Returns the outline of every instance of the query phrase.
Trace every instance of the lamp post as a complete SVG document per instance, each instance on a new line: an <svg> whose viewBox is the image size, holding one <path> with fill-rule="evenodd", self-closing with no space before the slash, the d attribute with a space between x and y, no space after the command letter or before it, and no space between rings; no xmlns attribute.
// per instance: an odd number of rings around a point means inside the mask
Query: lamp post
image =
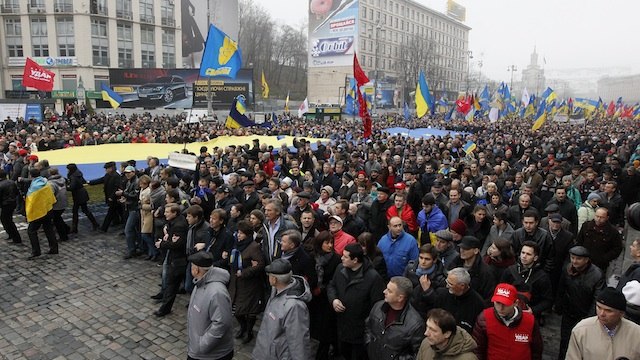
<svg viewBox="0 0 640 360"><path fill-rule="evenodd" d="M510 88L513 89L513 80L514 72L518 71L517 67L514 65L510 65L506 70L511 72L511 75Z"/></svg>
<svg viewBox="0 0 640 360"><path fill-rule="evenodd" d="M483 60L479 60L478 63L479 71L478 80L478 84L480 88L482 80L482 75L481 71L483 64Z"/></svg>
<svg viewBox="0 0 640 360"><path fill-rule="evenodd" d="M473 58L473 52L469 50L470 51L467 51L468 58L467 63L467 85L466 89L467 93L469 92L470 82L471 61Z"/></svg>
<svg viewBox="0 0 640 360"><path fill-rule="evenodd" d="M375 60L374 65L375 69L374 76L374 93L372 106L374 114L377 109L377 98L378 76L378 65L380 45L379 42L379 32L385 32L386 30L382 28L381 24L379 21L376 25L376 32L375 41L376 45L375 54Z"/></svg>

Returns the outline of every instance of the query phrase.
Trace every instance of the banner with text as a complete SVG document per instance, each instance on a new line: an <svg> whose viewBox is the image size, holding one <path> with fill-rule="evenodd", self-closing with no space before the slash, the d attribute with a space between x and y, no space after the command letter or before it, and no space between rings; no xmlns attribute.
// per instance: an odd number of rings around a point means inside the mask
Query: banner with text
<svg viewBox="0 0 640 360"><path fill-rule="evenodd" d="M353 55L358 43L358 28L359 0L325 1L309 0L309 54L308 67L315 67L351 66L353 62Z"/></svg>

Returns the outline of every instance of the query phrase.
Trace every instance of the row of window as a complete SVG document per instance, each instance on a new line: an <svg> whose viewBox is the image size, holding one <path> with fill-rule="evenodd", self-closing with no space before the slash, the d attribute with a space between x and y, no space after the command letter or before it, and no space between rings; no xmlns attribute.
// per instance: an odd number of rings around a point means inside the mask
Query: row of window
<svg viewBox="0 0 640 360"><path fill-rule="evenodd" d="M91 34L93 61L93 66L109 66L109 36L107 20L96 18L91 18ZM57 17L55 26L58 46L58 56L75 56L75 36L73 19L69 17ZM116 26L117 30L118 50L118 67L133 67L132 51L133 47L133 34L132 23L118 22ZM48 30L46 18L31 18L32 55L36 57L44 57L49 56ZM23 57L22 33L21 20L17 18L5 18L5 29L8 57ZM156 62L155 55L155 27L140 25L142 67L155 67ZM163 67L175 67L175 32L171 29L162 29L162 39Z"/></svg>
<svg viewBox="0 0 640 360"><path fill-rule="evenodd" d="M115 0L116 8L116 17L126 18L127 17L131 18L132 12L132 0ZM108 15L108 0L90 0L90 13L96 15ZM154 0L138 0L141 19L153 18L154 8ZM161 18L171 19L175 19L175 11L174 2L170 0L163 0L160 2ZM64 12L73 12L73 0L53 0L53 9L55 13ZM29 0L27 9L29 13L43 13L47 11L45 0ZM4 0L2 6L5 12L12 13L20 13L20 5L19 0Z"/></svg>

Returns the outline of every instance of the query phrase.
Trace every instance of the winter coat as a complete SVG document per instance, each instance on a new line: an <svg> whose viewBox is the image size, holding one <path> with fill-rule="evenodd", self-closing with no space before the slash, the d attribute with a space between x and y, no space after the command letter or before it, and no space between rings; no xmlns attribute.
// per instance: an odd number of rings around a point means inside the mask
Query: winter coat
<svg viewBox="0 0 640 360"><path fill-rule="evenodd" d="M66 180L62 176L58 174L58 175L49 176L48 180L54 192L56 198L56 202L53 206L53 210L66 210L68 202L67 199Z"/></svg>
<svg viewBox="0 0 640 360"><path fill-rule="evenodd" d="M342 302L346 309L343 313L337 313L337 333L339 341L355 344L363 344L365 332L365 321L369 314L371 309L376 302L383 299L383 291L386 285L382 278L373 268L369 260L365 257L363 264L358 270L354 272L350 269L344 268L342 264L338 265L333 278L327 287L327 293L329 304L333 304L334 300L338 299Z"/></svg>
<svg viewBox="0 0 640 360"><path fill-rule="evenodd" d="M89 195L87 191L84 187L84 185L86 182L81 171L77 170L68 176L68 182L69 180L68 190L71 191L72 197L75 204L86 204L89 200Z"/></svg>
<svg viewBox="0 0 640 360"><path fill-rule="evenodd" d="M329 301L327 295L327 286L332 279L338 266L341 262L340 257L333 251L327 254L316 255L315 260L316 273L322 273L322 279L318 278L318 289L314 292L314 296L309 304L310 316L310 325L311 337L319 341L330 343L336 341L336 313Z"/></svg>
<svg viewBox="0 0 640 360"><path fill-rule="evenodd" d="M566 316L575 319L582 319L594 312L595 300L601 290L605 287L604 274L597 266L590 264L582 272L578 272L569 264L564 270L560 279L556 296L556 309Z"/></svg>
<svg viewBox="0 0 640 360"><path fill-rule="evenodd" d="M7 207L16 206L16 201L18 194L18 189L16 184L13 180L3 179L0 182L0 205L3 207Z"/></svg>
<svg viewBox="0 0 640 360"><path fill-rule="evenodd" d="M153 217L153 213L151 204L150 193L150 188L148 187L140 192L140 204L141 228L140 232L143 234L153 234L154 230Z"/></svg>
<svg viewBox="0 0 640 360"><path fill-rule="evenodd" d="M196 281L190 299L188 311L188 344L187 349L188 357L207 360L219 359L234 350L232 307L229 293L227 287L230 278L229 273L225 270L213 267L200 279Z"/></svg>
<svg viewBox="0 0 640 360"><path fill-rule="evenodd" d="M640 262L634 261L624 272L620 278L617 286L617 290L622 291L623 287L629 282L635 280L640 281Z"/></svg>
<svg viewBox="0 0 640 360"><path fill-rule="evenodd" d="M179 268L186 268L187 261L186 258L186 240L188 229L188 224L184 216L180 215L168 222L166 224L168 234L167 241L163 240L160 244L161 249L169 250L167 261L170 265ZM176 234L179 238L176 242L172 240Z"/></svg>
<svg viewBox="0 0 640 360"><path fill-rule="evenodd" d="M585 201L578 210L577 214L578 216L578 226L577 230L580 231L581 228L584 223L588 221L593 220L595 216L595 208L591 206L588 201Z"/></svg>
<svg viewBox="0 0 640 360"><path fill-rule="evenodd" d="M548 273L552 271L555 258L555 248L552 239L547 231L538 227L531 236L527 234L524 228L517 229L513 234L511 238L512 247L516 255L520 253L523 243L528 240L531 240L537 243L540 247L539 262Z"/></svg>
<svg viewBox="0 0 640 360"><path fill-rule="evenodd" d="M263 254L258 243L252 241L241 253L242 261L241 277L237 275L238 269L233 266L230 269L231 279L229 289L233 304L236 306L235 315L256 315L262 311L264 303L264 271L265 263ZM252 266L252 261L257 261L257 266ZM229 258L233 261L232 257Z"/></svg>
<svg viewBox="0 0 640 360"><path fill-rule="evenodd" d="M109 203L117 200L115 194L115 193L121 186L121 176L116 172L106 174L101 178L96 179L89 181L89 185L104 184L105 202Z"/></svg>
<svg viewBox="0 0 640 360"><path fill-rule="evenodd" d="M498 281L494 277L492 272L488 265L484 263L481 257L477 255L474 263L468 271L471 277L470 287L475 290L486 300L490 299L493 294L494 289ZM449 266L449 270L459 267L464 267L464 261L458 256Z"/></svg>
<svg viewBox="0 0 640 360"><path fill-rule="evenodd" d="M386 212L389 207L393 206L393 202L389 199L383 203L377 200L373 201L370 208L370 215L368 219L368 225L369 229L372 233L374 241L379 241L382 236L388 231L386 215Z"/></svg>
<svg viewBox="0 0 640 360"><path fill-rule="evenodd" d="M282 258L288 260L292 267L292 273L302 277L306 280L313 292L318 285L317 276L314 259L300 246L298 246L291 252L282 254Z"/></svg>
<svg viewBox="0 0 640 360"><path fill-rule="evenodd" d="M127 210L130 211L139 210L139 195L140 189L138 184L138 180L134 175L134 177L126 181L124 187L122 196L126 199Z"/></svg>
<svg viewBox="0 0 640 360"><path fill-rule="evenodd" d="M211 253L212 253L214 261L213 266L220 267L220 268L229 269L229 258L235 242L232 234L223 226L221 229L217 231L212 228L208 228L208 238L205 244L205 249ZM226 257L222 255L226 251Z"/></svg>
<svg viewBox="0 0 640 360"><path fill-rule="evenodd" d="M278 292L275 288L272 288L270 298L265 309L263 317L252 354L253 359L276 360L310 359L311 355L309 328L309 312L306 305L311 299L311 293L309 287L304 278L294 275L290 284L284 289Z"/></svg>
<svg viewBox="0 0 640 360"><path fill-rule="evenodd" d="M588 249L591 255L591 261L605 272L611 261L617 259L623 249L623 240L621 235L615 227L608 222L601 228L597 227L594 220L584 223L576 238L576 245L581 245Z"/></svg>
<svg viewBox="0 0 640 360"><path fill-rule="evenodd" d="M447 229L449 225L445 215L439 207L434 206L430 212L427 215L423 209L418 214L417 220L420 228L422 230L422 234L421 244L425 244L431 242L426 240L425 234L433 233L434 234L438 231Z"/></svg>
<svg viewBox="0 0 640 360"><path fill-rule="evenodd" d="M513 285L520 292L530 294L530 299L527 304L531 309L536 318L540 316L543 312L552 308L554 299L549 275L540 268L539 264L535 264L532 269L526 269L519 262L509 267L500 280L501 283L508 283Z"/></svg>
<svg viewBox="0 0 640 360"><path fill-rule="evenodd" d="M419 229L417 219L415 214L410 206L406 205L402 208L400 213L398 213L398 209L395 205L391 206L387 209L387 220L389 220L393 217L400 217L405 224L405 230L406 230L412 233L417 233L418 229Z"/></svg>
<svg viewBox="0 0 640 360"><path fill-rule="evenodd" d="M506 228L500 234L496 225L492 225L490 229L489 233L485 241L481 251L481 255L486 255L488 249L493 243L497 238L501 238L510 240L514 230L510 223L506 223Z"/></svg>
<svg viewBox="0 0 640 360"><path fill-rule="evenodd" d="M425 330L425 323L408 301L404 308L393 323L385 326L386 317L390 307L383 299L374 305L366 322L366 339L368 355L372 359L388 359L411 360L415 358L423 338Z"/></svg>
<svg viewBox="0 0 640 360"><path fill-rule="evenodd" d="M477 347L476 342L468 332L458 326L455 335L452 335L447 346L443 349L438 349L430 345L426 338L423 340L416 359L419 360L478 360L474 352Z"/></svg>
<svg viewBox="0 0 640 360"><path fill-rule="evenodd" d="M441 308L451 313L456 320L458 326L471 333L478 315L485 309L485 301L475 290L470 289L459 297L450 293L447 288L442 287L437 289L430 288L426 291L422 291L422 287L418 293L413 295L412 303L419 313L421 314L422 318L426 320L428 311L435 308Z"/></svg>
<svg viewBox="0 0 640 360"><path fill-rule="evenodd" d="M637 325L626 319L622 319L620 324L616 327L615 336L611 337L604 330L596 316L581 320L573 329L566 356L567 360L595 359L602 360L629 359L636 359L640 358L640 348L638 345L638 339L640 336L640 326Z"/></svg>
<svg viewBox="0 0 640 360"><path fill-rule="evenodd" d="M380 239L378 246L382 252L387 266L387 273L390 278L394 276L401 276L410 260L417 261L419 252L416 239L408 233L403 231L397 239L393 240L391 237L391 232L389 232Z"/></svg>
<svg viewBox="0 0 640 360"><path fill-rule="evenodd" d="M436 267L431 274L428 274L428 278L430 279L432 287L436 288L445 287L446 277L444 274L444 269L442 263L436 260L432 265ZM421 286L419 281L420 277L416 274L416 270L419 265L419 261L411 260L408 264L405 269L403 276L407 278L411 281L414 288L414 295L418 290L422 290L417 288Z"/></svg>
<svg viewBox="0 0 640 360"><path fill-rule="evenodd" d="M209 223L201 219L198 223L189 226L187 237L186 247L187 257L197 252L194 248L196 244L201 243L206 245L209 240Z"/></svg>

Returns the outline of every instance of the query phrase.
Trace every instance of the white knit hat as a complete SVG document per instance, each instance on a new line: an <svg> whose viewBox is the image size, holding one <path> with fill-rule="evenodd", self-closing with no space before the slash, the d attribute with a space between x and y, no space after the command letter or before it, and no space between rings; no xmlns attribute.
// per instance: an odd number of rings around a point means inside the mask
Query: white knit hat
<svg viewBox="0 0 640 360"><path fill-rule="evenodd" d="M622 291L628 303L636 306L640 306L640 284L637 280L633 280L628 282L623 288Z"/></svg>

